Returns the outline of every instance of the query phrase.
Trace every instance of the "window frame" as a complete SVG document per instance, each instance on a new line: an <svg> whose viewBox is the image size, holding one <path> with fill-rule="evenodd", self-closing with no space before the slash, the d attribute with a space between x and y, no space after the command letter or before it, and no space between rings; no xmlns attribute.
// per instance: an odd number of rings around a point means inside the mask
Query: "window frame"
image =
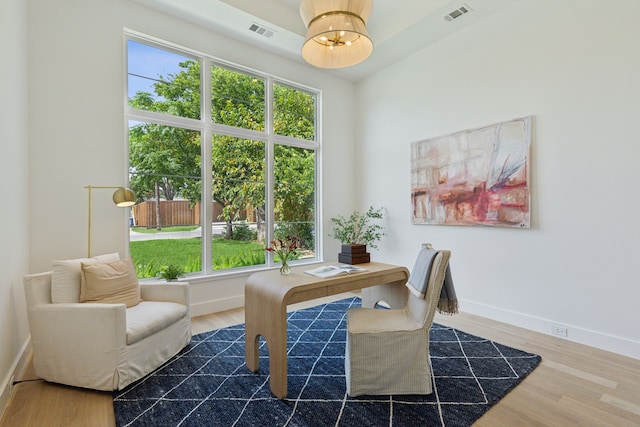
<svg viewBox="0 0 640 427"><path fill-rule="evenodd" d="M201 136L201 171L202 189L200 206L202 222L213 221L212 202L212 141L215 134L260 141L265 143L265 241L269 242L273 239L275 226L274 209L274 154L276 145L284 145L313 150L314 154L314 235L314 257L296 261L291 264L309 264L323 261L323 246L321 165L322 161L321 142L322 117L321 113L322 91L318 89L234 63L125 28L124 35L124 107L125 161L127 180L130 163L129 158L129 122L135 121L175 127L199 132ZM200 120L133 108L129 105L128 46L129 40L189 58L200 63L201 99ZM265 116L264 131L239 128L213 122L211 103L212 96L211 79L212 66L221 67L261 79L265 85ZM277 135L274 131L274 88L276 84L307 93L314 96L314 139L311 141L283 135ZM214 270L212 260L212 248L213 238L212 227L202 227L201 243L202 269L199 273L189 273L189 278L230 276L277 267L272 252L265 251L265 264Z"/></svg>

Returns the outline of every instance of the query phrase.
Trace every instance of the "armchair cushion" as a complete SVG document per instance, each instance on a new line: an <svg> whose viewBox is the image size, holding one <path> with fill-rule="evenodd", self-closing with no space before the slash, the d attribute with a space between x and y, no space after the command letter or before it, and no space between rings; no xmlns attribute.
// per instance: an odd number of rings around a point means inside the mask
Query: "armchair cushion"
<svg viewBox="0 0 640 427"><path fill-rule="evenodd" d="M118 253L112 253L110 254L102 255L91 258L84 258L65 260L57 260L53 262L51 289L51 299L52 303L76 303L80 302L80 294L82 270L81 263L106 263L118 261L120 258Z"/></svg>
<svg viewBox="0 0 640 427"><path fill-rule="evenodd" d="M98 263L92 262L88 263L82 262L82 276L80 292L80 302L88 302L109 303L113 304L122 303L128 308L135 306L140 302L140 288L135 269L131 257L111 263Z"/></svg>
<svg viewBox="0 0 640 427"><path fill-rule="evenodd" d="M126 313L127 318L126 323L126 339L127 345L131 345L163 329L176 322L187 314L187 308L184 304L180 304L171 302L143 301L127 310Z"/></svg>

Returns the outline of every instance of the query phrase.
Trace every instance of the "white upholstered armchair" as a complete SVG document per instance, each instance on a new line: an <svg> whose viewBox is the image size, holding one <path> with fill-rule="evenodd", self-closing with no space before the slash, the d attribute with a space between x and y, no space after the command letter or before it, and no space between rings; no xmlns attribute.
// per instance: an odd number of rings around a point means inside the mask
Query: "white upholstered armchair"
<svg viewBox="0 0 640 427"><path fill-rule="evenodd" d="M24 282L33 351L33 363L35 374L42 379L52 382L99 390L114 390L121 389L151 372L177 353L191 341L189 286L185 283L140 284L137 303L129 307L129 303L80 302L82 262L109 264L114 259L119 259L116 253L102 258L54 262L53 271L25 276Z"/></svg>

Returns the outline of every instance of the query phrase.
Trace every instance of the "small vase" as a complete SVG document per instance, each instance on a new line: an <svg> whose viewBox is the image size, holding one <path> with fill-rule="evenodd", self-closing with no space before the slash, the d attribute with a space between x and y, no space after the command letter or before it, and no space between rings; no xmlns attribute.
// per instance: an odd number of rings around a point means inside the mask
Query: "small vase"
<svg viewBox="0 0 640 427"><path fill-rule="evenodd" d="M282 264L280 268L280 273L284 275L289 274L291 271L286 259L282 259Z"/></svg>

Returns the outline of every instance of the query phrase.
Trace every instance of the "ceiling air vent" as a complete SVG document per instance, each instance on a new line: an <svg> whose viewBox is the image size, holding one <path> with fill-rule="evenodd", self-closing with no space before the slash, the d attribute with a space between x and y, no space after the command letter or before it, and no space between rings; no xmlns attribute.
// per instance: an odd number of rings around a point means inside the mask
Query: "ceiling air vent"
<svg viewBox="0 0 640 427"><path fill-rule="evenodd" d="M275 33L275 31L255 23L252 23L250 27L249 26L249 30L255 33L263 36L269 38L273 37Z"/></svg>
<svg viewBox="0 0 640 427"><path fill-rule="evenodd" d="M445 16L443 17L446 21L450 22L466 14L472 10L467 4L464 4L464 5L454 10Z"/></svg>

